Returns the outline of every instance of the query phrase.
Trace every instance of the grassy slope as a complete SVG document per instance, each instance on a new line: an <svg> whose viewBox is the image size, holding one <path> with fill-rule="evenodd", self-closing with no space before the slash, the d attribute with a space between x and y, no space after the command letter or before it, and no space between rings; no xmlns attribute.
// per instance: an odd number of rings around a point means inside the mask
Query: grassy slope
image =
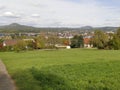
<svg viewBox="0 0 120 90"><path fill-rule="evenodd" d="M75 49L73 50L66 50L46 51L39 51L23 52L19 53L11 52L1 52L0 54L0 58L2 58L8 69L10 73L15 80L20 90L76 90L116 90L120 88L120 79L119 81L120 75L120 51L116 51L96 50Z"/></svg>

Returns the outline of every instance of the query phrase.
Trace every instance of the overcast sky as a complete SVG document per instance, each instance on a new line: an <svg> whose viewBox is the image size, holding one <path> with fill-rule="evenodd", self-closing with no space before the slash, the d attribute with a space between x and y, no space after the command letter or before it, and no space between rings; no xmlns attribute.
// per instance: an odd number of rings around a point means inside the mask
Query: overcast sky
<svg viewBox="0 0 120 90"><path fill-rule="evenodd" d="M90 26L120 26L120 0L0 0L0 25L4 25L12 23L17 23L26 25L30 25L40 27L73 27Z"/></svg>

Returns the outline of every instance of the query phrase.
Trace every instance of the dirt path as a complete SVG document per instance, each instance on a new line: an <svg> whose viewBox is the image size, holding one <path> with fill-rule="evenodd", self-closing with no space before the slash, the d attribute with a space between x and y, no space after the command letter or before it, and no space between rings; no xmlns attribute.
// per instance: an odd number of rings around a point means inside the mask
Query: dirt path
<svg viewBox="0 0 120 90"><path fill-rule="evenodd" d="M1 60L0 61L0 90L16 90L14 83L11 78L7 71L5 66Z"/></svg>

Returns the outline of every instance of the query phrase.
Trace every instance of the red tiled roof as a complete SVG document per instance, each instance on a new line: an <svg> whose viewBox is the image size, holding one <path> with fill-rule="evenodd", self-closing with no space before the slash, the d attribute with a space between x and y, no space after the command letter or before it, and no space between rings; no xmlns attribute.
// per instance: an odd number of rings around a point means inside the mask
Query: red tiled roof
<svg viewBox="0 0 120 90"><path fill-rule="evenodd" d="M84 38L84 44L90 44L91 39L89 38Z"/></svg>
<svg viewBox="0 0 120 90"><path fill-rule="evenodd" d="M17 44L18 40L5 40L4 43L6 46L12 46L16 44Z"/></svg>

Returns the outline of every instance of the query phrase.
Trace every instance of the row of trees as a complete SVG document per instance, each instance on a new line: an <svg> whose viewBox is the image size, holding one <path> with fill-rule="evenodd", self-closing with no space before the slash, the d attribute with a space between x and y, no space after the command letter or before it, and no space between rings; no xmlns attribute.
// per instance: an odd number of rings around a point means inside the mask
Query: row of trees
<svg viewBox="0 0 120 90"><path fill-rule="evenodd" d="M99 49L110 49L119 50L120 48L120 27L115 34L109 33L111 34L107 34L102 31L98 30L95 31L94 36L91 41L91 43L95 46L93 47L97 47Z"/></svg>
<svg viewBox="0 0 120 90"><path fill-rule="evenodd" d="M57 48L55 46L56 44L63 45L69 45L69 39L63 38L61 38L61 39L56 36L51 36L47 37L43 36L36 36L38 37L34 37L34 38L29 40L29 38L26 42L26 39L24 42L24 39L18 39L17 43L15 45L11 46L4 46L3 48L3 41L5 40L0 39L0 51L8 51L12 50L20 52L19 51L27 50L40 49L52 49Z"/></svg>

